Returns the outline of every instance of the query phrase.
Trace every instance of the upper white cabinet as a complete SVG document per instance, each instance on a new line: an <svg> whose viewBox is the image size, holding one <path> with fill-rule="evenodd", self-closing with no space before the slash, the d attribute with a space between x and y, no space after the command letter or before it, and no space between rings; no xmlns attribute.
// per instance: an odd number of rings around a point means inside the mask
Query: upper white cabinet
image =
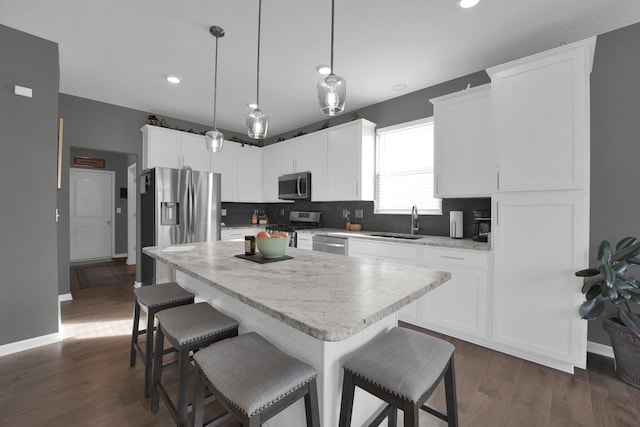
<svg viewBox="0 0 640 427"><path fill-rule="evenodd" d="M281 174L282 170L282 159L283 145L279 143L266 146L262 148L262 200L265 202L279 202L278 195L278 178Z"/></svg>
<svg viewBox="0 0 640 427"><path fill-rule="evenodd" d="M594 37L486 70L492 80L491 87L492 93L497 191L567 190L583 188L588 182L589 140L589 75L591 71L595 41Z"/></svg>
<svg viewBox="0 0 640 427"><path fill-rule="evenodd" d="M156 167L162 167L178 169L188 167L197 171L211 171L211 167L209 155L204 142L204 136L197 135L179 131L150 125L145 125L141 130L143 134L142 163L144 169L148 169Z"/></svg>
<svg viewBox="0 0 640 427"><path fill-rule="evenodd" d="M257 202L262 200L262 183L260 179L262 176L262 155L261 148L247 145L243 146L235 142L225 141L222 152L206 153L211 156L212 171L221 174L221 200L224 202Z"/></svg>
<svg viewBox="0 0 640 427"><path fill-rule="evenodd" d="M479 197L490 197L494 187L493 151L491 101L491 86L487 84L430 100L434 105L435 179L435 195L440 198Z"/></svg>
<svg viewBox="0 0 640 427"><path fill-rule="evenodd" d="M364 119L360 119L327 130L326 200L336 201L345 200L374 200L374 158L375 124Z"/></svg>
<svg viewBox="0 0 640 427"><path fill-rule="evenodd" d="M279 143L281 146L281 170L282 174L286 174L310 171L310 151L312 134L295 138L291 140Z"/></svg>

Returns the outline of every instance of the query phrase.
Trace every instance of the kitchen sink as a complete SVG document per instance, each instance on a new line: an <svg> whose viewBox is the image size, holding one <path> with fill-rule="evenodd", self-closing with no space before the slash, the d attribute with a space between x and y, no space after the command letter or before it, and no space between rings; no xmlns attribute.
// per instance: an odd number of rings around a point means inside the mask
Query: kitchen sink
<svg viewBox="0 0 640 427"><path fill-rule="evenodd" d="M390 233L380 233L376 234L371 234L371 236L388 238L392 238L410 240L415 240L423 238L425 236L411 235L394 234Z"/></svg>

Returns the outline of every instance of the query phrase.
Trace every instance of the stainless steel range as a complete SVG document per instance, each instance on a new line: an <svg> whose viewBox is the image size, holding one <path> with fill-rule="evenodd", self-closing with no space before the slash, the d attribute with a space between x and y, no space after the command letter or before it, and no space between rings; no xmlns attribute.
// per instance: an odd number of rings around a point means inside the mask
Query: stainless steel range
<svg viewBox="0 0 640 427"><path fill-rule="evenodd" d="M289 222L284 224L270 224L266 226L266 231L271 234L274 234L281 231L285 231L291 236L290 243L290 247L297 247L297 238L296 231L300 230L317 228L321 227L320 219L322 212L291 211L289 215Z"/></svg>

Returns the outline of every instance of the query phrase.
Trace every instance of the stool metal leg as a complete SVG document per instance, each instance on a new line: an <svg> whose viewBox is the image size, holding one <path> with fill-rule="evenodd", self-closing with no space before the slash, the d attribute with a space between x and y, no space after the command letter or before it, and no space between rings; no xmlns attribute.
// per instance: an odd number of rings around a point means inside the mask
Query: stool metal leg
<svg viewBox="0 0 640 427"><path fill-rule="evenodd" d="M179 427L187 427L188 423L188 392L187 388L189 365L190 360L189 357L189 348L179 350L178 362L179 370L179 377L177 401L177 406L176 410L177 414L177 423ZM161 367L159 367L160 371Z"/></svg>
<svg viewBox="0 0 640 427"><path fill-rule="evenodd" d="M307 427L319 427L320 423L319 418L319 410L316 379L314 379L307 384L308 389L308 393L304 396Z"/></svg>
<svg viewBox="0 0 640 427"><path fill-rule="evenodd" d="M139 329L140 306L136 298L134 298L134 304L133 323L131 343L130 366L134 367L136 363L137 355L136 346L138 341Z"/></svg>
<svg viewBox="0 0 640 427"><path fill-rule="evenodd" d="M156 334L156 346L153 359L153 367L152 390L151 411L155 414L159 409L159 393L160 395L159 385L161 377L164 349L164 334L161 327L158 327Z"/></svg>
<svg viewBox="0 0 640 427"><path fill-rule="evenodd" d="M454 363L454 357L452 355L444 375L445 388L447 412L447 421L449 427L458 427L457 401L455 380Z"/></svg>
<svg viewBox="0 0 640 427"><path fill-rule="evenodd" d="M404 421L404 427L419 427L419 416L420 404L416 403L414 404L410 402L406 402L406 403L403 409Z"/></svg>
<svg viewBox="0 0 640 427"><path fill-rule="evenodd" d="M151 397L152 379L152 368L154 333L154 312L150 309L148 309L147 317L146 342L145 357L146 361L145 366L145 398Z"/></svg>
<svg viewBox="0 0 640 427"><path fill-rule="evenodd" d="M195 393L192 411L192 426L197 427L203 426L204 422L204 397L206 389L205 383L202 377L204 375L198 366L197 368L196 377Z"/></svg>
<svg viewBox="0 0 640 427"><path fill-rule="evenodd" d="M396 408L392 406L389 410L388 421L388 427L397 427L397 408Z"/></svg>
<svg viewBox="0 0 640 427"><path fill-rule="evenodd" d="M353 379L353 375L349 372L345 370L343 377L343 384L341 404L340 413L339 423L339 427L349 427L351 424L353 405L355 389L355 384Z"/></svg>

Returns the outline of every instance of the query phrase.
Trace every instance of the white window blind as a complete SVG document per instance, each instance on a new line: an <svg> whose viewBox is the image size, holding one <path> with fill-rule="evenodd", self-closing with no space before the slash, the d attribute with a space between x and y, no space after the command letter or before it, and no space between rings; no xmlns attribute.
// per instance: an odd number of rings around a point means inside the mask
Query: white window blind
<svg viewBox="0 0 640 427"><path fill-rule="evenodd" d="M375 209L376 213L390 213L399 214L410 213L413 205L417 206L420 214L441 214L441 200L434 197L434 151L433 118L427 118L377 130L376 151L376 197Z"/></svg>

